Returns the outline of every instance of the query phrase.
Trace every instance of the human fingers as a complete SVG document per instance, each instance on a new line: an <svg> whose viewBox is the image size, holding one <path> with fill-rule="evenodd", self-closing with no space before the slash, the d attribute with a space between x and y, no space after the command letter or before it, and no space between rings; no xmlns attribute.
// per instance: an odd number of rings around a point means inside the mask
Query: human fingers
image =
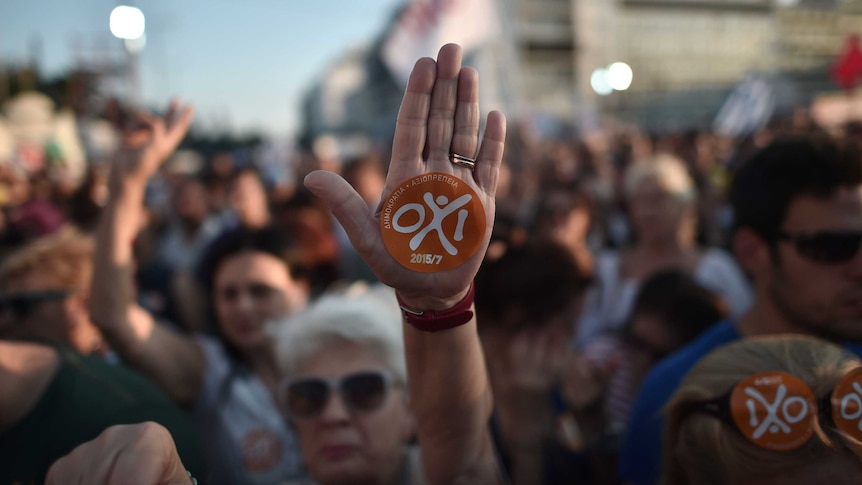
<svg viewBox="0 0 862 485"><path fill-rule="evenodd" d="M506 133L506 118L500 111L491 111L488 115L482 140L476 160L476 167L473 173L475 181L485 193L493 197L496 189L500 166L503 158Z"/></svg>
<svg viewBox="0 0 862 485"><path fill-rule="evenodd" d="M391 192L397 185L410 178L423 172L425 167L422 157L427 135L428 116L436 70L436 62L429 58L422 58L417 61L408 81L407 87L398 114L393 141L392 156L384 194Z"/></svg>
<svg viewBox="0 0 862 485"><path fill-rule="evenodd" d="M456 44L446 44L438 51L437 66L428 119L428 124L426 144L428 158L426 167L429 171L453 173L454 171L449 160L449 153L452 148L453 134L456 122L456 109L458 104L459 80L461 70L462 52L461 47ZM471 152L465 156L473 157Z"/></svg>
<svg viewBox="0 0 862 485"><path fill-rule="evenodd" d="M475 69L467 67L461 69L458 79L457 100L454 118L454 125L451 146L448 154L463 156L474 160L478 149L480 121L478 78L478 74ZM453 163L451 169L462 179L472 178L475 166L471 168L458 165Z"/></svg>

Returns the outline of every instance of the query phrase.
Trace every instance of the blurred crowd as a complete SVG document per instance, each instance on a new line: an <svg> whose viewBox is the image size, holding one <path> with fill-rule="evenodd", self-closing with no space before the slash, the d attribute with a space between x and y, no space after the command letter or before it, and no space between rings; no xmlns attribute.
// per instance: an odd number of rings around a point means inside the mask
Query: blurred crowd
<svg viewBox="0 0 862 485"><path fill-rule="evenodd" d="M123 146L107 163L89 163L74 184L65 176L64 159L43 146L36 163L0 159L0 485L44 483L50 465L86 441L148 436L168 430L186 470L202 484L425 484L407 382L400 314L394 291L380 284L328 207L300 184L307 174L318 168L340 173L373 213L381 202L391 154L380 151L349 159L323 159L301 150L282 162L291 175L274 184L256 158L241 159L230 149L202 155L203 163L190 165L170 157L182 143L192 112L176 104L162 115L115 128ZM820 273L769 265L739 230L741 222L755 227L772 215L756 213L741 221L733 202L788 215L793 197L831 197L838 186L859 191L862 160L842 157L835 186L803 186L833 165L839 151L817 152L816 138L842 147L859 138L860 127L851 123L826 132L802 109L740 139L709 132L650 134L624 123L556 139L539 138L527 125L511 125L497 187L495 231L474 285L478 328L494 405L489 427L503 477L515 485L656 483L659 468L681 475L705 465L680 460L661 468L661 421L652 422L692 364L668 378L668 369L683 369L679 351L706 338L728 341L777 331L736 329L735 338L716 337L717 326L750 319L759 299L772 298L769 309L804 329L832 315L798 280L824 278ZM838 261L843 248L858 265L860 237L814 242L814 261ZM786 178L778 160L730 190L750 159L765 152L789 162ZM862 332L824 326L806 333L836 341L855 340ZM793 351L769 347L815 345L801 340L731 351L788 356ZM849 268L852 289L835 290L850 299L859 324L859 269ZM850 229L826 228L843 235L862 230L862 208L848 208ZM800 237L819 231L814 213L800 215ZM716 397L736 381L725 377L721 384L693 396ZM794 242L802 253L806 240L775 226L775 234ZM791 158L829 158L812 168ZM110 428L140 422L156 422L162 427ZM782 369L759 363L741 373ZM145 144L136 137L145 128L156 140ZM669 483L713 483L689 476ZM650 392L664 385L669 394L655 398ZM676 445L697 447L694 437ZM696 369L708 373L708 360Z"/></svg>

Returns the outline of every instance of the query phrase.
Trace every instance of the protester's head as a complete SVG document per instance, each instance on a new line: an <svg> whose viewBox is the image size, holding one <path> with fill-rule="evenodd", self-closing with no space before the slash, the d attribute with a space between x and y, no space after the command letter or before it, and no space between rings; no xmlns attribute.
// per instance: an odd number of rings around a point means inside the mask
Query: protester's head
<svg viewBox="0 0 862 485"><path fill-rule="evenodd" d="M631 220L638 243L651 244L678 238L681 231L686 231L684 237L693 241L696 225L696 190L694 184L684 163L675 157L668 155L659 155L654 158L633 164L626 171L624 179L624 189L629 207Z"/></svg>
<svg viewBox="0 0 862 485"><path fill-rule="evenodd" d="M797 336L772 337L745 339L718 349L705 357L690 371L668 405L665 427L665 458L663 485L789 485L819 483L840 485L860 483L862 479L862 444L837 429L829 418L822 415L812 420L819 405L814 402L828 397L847 372L860 366L858 359L837 346L816 338ZM786 387L783 394L775 381L770 393L768 378L743 384L742 395L748 397L740 401L729 399L731 390L741 381L766 372L784 372L800 380L814 395L809 403L794 397L800 386L784 376L779 384ZM731 402L730 414L739 410L744 425L753 429L739 428L732 417L717 409ZM756 431L763 426L763 436Z"/></svg>
<svg viewBox="0 0 862 485"><path fill-rule="evenodd" d="M0 338L11 339L34 339L67 345L83 353L92 353L103 350L103 341L100 333L90 319L87 304L92 274L93 240L68 227L48 236L38 239L9 256L0 267Z"/></svg>
<svg viewBox="0 0 862 485"><path fill-rule="evenodd" d="M542 192L536 212L535 222L536 236L552 240L566 246L573 244L585 244L590 227L590 202L585 193L578 187L574 185L551 188Z"/></svg>
<svg viewBox="0 0 862 485"><path fill-rule="evenodd" d="M308 309L276 328L277 356L285 379L281 387L280 402L289 422L298 434L303 459L310 477L320 485L336 485L348 483L393 483L403 463L408 443L414 438L414 422L409 409L406 388L406 371L399 310L391 289L382 287L375 289L350 288L347 293L324 296Z"/></svg>
<svg viewBox="0 0 862 485"><path fill-rule="evenodd" d="M719 296L702 286L690 275L684 272L675 270L665 270L654 275L643 283L635 300L630 321L626 330L626 338L638 369L647 370L661 359L685 345L714 323L728 316L727 305Z"/></svg>
<svg viewBox="0 0 862 485"><path fill-rule="evenodd" d="M249 228L258 229L270 223L270 213L266 190L258 171L252 168L247 168L237 171L232 177L229 188L229 202L231 207L236 213L242 225Z"/></svg>
<svg viewBox="0 0 862 485"><path fill-rule="evenodd" d="M733 181L730 195L735 217L734 250L738 259L754 280L758 303L769 307L771 311L800 331L835 339L862 339L862 258L858 250L862 242L862 158L857 147L819 136L778 139L758 152L740 167Z"/></svg>
<svg viewBox="0 0 862 485"><path fill-rule="evenodd" d="M300 266L297 262L293 241L284 234L274 229L268 228L253 230L240 228L225 233L213 242L206 252L201 264L201 279L211 295L218 330L228 347L239 351L243 354L257 350L268 341L263 331L267 321L289 315L303 308L308 298L308 288Z"/></svg>
<svg viewBox="0 0 862 485"><path fill-rule="evenodd" d="M306 190L300 189L293 196L278 207L277 220L280 226L286 229L295 239L299 257L303 266L308 270L308 278L314 290L323 289L339 278L339 248L334 229L334 223L331 213L322 201Z"/></svg>
<svg viewBox="0 0 862 485"><path fill-rule="evenodd" d="M589 282L568 251L558 244L548 241L536 241L509 247L502 256L495 260L489 260L484 263L476 277L476 302L478 322L482 333L518 333L522 331L553 328L566 335L572 332L572 324L580 308L581 296Z"/></svg>
<svg viewBox="0 0 862 485"><path fill-rule="evenodd" d="M372 156L356 159L346 164L343 169L343 176L359 194L369 207L375 207L379 202L384 188L386 177L386 171L383 163L379 157Z"/></svg>
<svg viewBox="0 0 862 485"><path fill-rule="evenodd" d="M194 228L203 223L209 212L208 196L206 187L200 178L191 176L180 179L176 185L174 196L174 210L180 221L184 224Z"/></svg>

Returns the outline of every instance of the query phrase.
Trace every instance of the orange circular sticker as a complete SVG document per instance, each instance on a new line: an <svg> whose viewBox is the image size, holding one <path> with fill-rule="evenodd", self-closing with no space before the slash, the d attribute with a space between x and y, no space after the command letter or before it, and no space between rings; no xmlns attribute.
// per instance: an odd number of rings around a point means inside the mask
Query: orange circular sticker
<svg viewBox="0 0 862 485"><path fill-rule="evenodd" d="M485 235L486 223L484 208L476 192L467 184L455 176L438 171L417 176L404 182L391 193L383 204L380 221L383 238L388 251L402 266L418 272L427 273L449 270L459 266L472 257L478 250Z"/></svg>
<svg viewBox="0 0 862 485"><path fill-rule="evenodd" d="M242 444L242 455L244 467L248 470L254 472L264 472L272 469L277 466L282 455L283 448L281 439L278 434L271 430L267 429L256 429L249 432L243 437Z"/></svg>
<svg viewBox="0 0 862 485"><path fill-rule="evenodd" d="M862 440L862 368L857 368L845 375L831 393L832 418L833 422L838 429L858 440Z"/></svg>
<svg viewBox="0 0 862 485"><path fill-rule="evenodd" d="M780 451L792 450L801 446L809 440L814 433L817 406L812 392L804 382L789 374L781 372L759 373L742 381L735 386L730 398L731 414L737 427L748 440L765 449Z"/></svg>

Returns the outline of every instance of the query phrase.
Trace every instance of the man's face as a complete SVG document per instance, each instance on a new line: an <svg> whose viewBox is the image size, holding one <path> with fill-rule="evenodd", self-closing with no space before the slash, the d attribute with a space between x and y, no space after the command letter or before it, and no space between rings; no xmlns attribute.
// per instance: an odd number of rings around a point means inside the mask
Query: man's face
<svg viewBox="0 0 862 485"><path fill-rule="evenodd" d="M840 340L862 340L862 251L857 251L848 259L841 261L825 261L813 258L796 242L789 240L779 240L775 245L775 252L768 280L768 295L774 305L788 321L806 331ZM820 199L808 196L797 197L790 205L781 231L793 237L800 235L821 235L825 232L835 233L862 232L862 186L849 189L842 189L830 198ZM836 245L820 237L820 254L835 254Z"/></svg>
<svg viewBox="0 0 862 485"><path fill-rule="evenodd" d="M183 220L192 223L200 223L205 219L209 210L207 203L207 194L204 186L200 181L194 180L187 180L180 184L175 195L175 209L178 216Z"/></svg>

